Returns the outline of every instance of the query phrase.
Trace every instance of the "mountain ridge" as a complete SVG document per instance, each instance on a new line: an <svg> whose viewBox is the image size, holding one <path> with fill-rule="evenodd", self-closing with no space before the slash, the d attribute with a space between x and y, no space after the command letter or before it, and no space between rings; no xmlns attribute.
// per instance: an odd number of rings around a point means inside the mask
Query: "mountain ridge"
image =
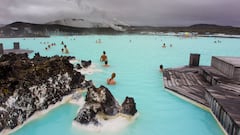
<svg viewBox="0 0 240 135"><path fill-rule="evenodd" d="M162 33L172 32L176 33L183 32L192 32L200 34L221 34L236 35L240 35L240 29L239 27L227 26L223 26L212 24L195 24L190 26L170 27L143 26L133 26L117 24L114 24L114 26L121 27L121 30L114 28L109 25L102 24L100 23L90 22L90 21L86 23L87 22L83 19L74 19L70 21L77 21L78 27L73 26L69 25L70 26L63 25L60 23L58 24L51 22L52 23L40 24L24 22L16 22L0 27L0 37L44 37L54 35L75 35L98 34L111 34L109 35L116 34L141 34L145 33L145 34L154 32L155 33L159 33L164 32ZM79 21L81 22L85 21L84 27L81 27ZM85 26L87 25L88 27Z"/></svg>

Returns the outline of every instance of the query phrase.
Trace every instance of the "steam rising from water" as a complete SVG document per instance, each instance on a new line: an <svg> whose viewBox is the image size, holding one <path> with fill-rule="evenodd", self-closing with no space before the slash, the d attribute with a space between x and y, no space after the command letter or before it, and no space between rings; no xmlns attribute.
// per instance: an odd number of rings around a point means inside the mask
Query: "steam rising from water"
<svg viewBox="0 0 240 135"><path fill-rule="evenodd" d="M124 22L119 20L111 14L107 12L106 11L106 10L99 8L96 4L96 0L66 0L69 1L76 3L78 10L79 10L78 15L82 19L84 19L92 22L106 24L110 25L112 27L115 25L113 24L127 25L129 25L128 24Z"/></svg>
<svg viewBox="0 0 240 135"><path fill-rule="evenodd" d="M81 16L80 18L95 22L102 22L107 20L111 18L109 17L108 17L107 13L103 10L94 5L94 1L96 0L66 0L70 2L76 3L77 7L79 12L78 13L79 16Z"/></svg>

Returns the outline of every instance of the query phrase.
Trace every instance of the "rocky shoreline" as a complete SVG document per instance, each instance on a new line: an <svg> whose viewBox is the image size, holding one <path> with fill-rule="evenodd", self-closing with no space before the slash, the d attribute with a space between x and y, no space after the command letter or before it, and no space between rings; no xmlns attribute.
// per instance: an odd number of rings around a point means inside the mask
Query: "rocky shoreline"
<svg viewBox="0 0 240 135"><path fill-rule="evenodd" d="M6 55L2 55L0 58L0 82L1 86L0 91L0 132L7 129L13 129L18 126L21 125L37 112L45 110L50 106L62 101L65 96L73 94L77 89L88 89L88 93L91 93L92 90L96 90L92 82L85 80L85 76L78 72L74 70L74 66L68 61L74 57L63 56L43 57L37 52L32 59L28 58L28 54L15 54L11 53ZM107 116L109 111L104 111L112 108L112 104L108 98L103 98L101 99L108 99L100 102L100 104L104 105L104 109L102 108L96 108L99 110L93 113L106 113ZM93 115L88 113L81 115L82 109L81 109L77 118L79 118L82 116L91 117L91 122L94 118ZM87 94L86 101L91 101L95 102L96 94L95 96ZM124 113L132 115L134 113L128 110L130 106L125 105ZM106 90L108 95L97 95L103 97L110 97L116 102L109 90ZM133 97L130 102L134 103L133 109L136 114L136 109ZM83 108L87 108L85 107L90 103L86 102ZM81 124L86 123L79 121ZM110 114L115 116L115 113ZM99 92L102 94L104 92Z"/></svg>

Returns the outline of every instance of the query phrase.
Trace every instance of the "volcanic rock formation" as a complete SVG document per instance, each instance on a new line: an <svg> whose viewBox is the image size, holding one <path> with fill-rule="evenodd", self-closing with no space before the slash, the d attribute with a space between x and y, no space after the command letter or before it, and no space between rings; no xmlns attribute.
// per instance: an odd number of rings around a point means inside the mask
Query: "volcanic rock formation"
<svg viewBox="0 0 240 135"><path fill-rule="evenodd" d="M37 52L32 59L29 59L27 54L14 54L2 55L0 58L0 109L0 132L4 129L12 129L21 124L27 119L31 116L37 111L47 109L50 105L62 100L64 96L73 93L75 89L80 88L85 88L92 84L91 82L85 81L85 76L80 73L73 70L73 65L68 61L73 57L61 57L57 56L51 57L41 57Z"/></svg>
<svg viewBox="0 0 240 135"><path fill-rule="evenodd" d="M62 100L64 96L74 93L76 89L80 88L83 89L87 89L86 102L82 109L79 112L75 120L76 121L82 124L87 124L92 123L99 126L101 124L96 117L100 113L101 113L107 116L114 116L120 113L132 116L137 112L135 103L133 98L127 96L121 107L108 89L103 86L96 88L90 79L90 81L85 80L85 76L74 70L74 66L68 60L75 58L64 56L42 57L38 52L31 60L27 54L14 54L12 53L0 56L0 127L0 132L5 129L12 129L19 125L23 124L28 118L32 116L35 112L47 109L50 106ZM92 61L86 61L85 66L89 66Z"/></svg>
<svg viewBox="0 0 240 135"><path fill-rule="evenodd" d="M89 87L88 90L85 101L86 101L83 107L83 109L82 107L78 113L78 114L74 120L80 123L81 124L88 124L101 125L96 116L96 115L100 114L104 114L106 116L114 116L120 113L125 114L131 116L135 115L136 111L137 113L136 106L136 105L133 98L126 97L125 101L123 103L121 107L119 104L108 89L106 87L102 86L98 87L100 88L96 88L93 86L91 87Z"/></svg>

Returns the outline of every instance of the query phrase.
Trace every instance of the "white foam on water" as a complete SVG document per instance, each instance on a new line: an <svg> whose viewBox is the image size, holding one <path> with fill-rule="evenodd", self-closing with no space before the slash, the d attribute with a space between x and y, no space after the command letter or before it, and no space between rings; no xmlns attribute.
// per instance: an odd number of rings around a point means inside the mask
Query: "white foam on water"
<svg viewBox="0 0 240 135"><path fill-rule="evenodd" d="M127 127L136 120L136 119L139 115L139 113L138 113L133 116L129 116L119 113L118 115L113 117L109 117L97 116L97 118L101 124L102 125L96 126L93 124L89 124L87 125L81 124L75 121L72 122L72 126L74 129L74 130L78 131L80 130L87 131L95 133L114 133L122 131L123 129Z"/></svg>
<svg viewBox="0 0 240 135"><path fill-rule="evenodd" d="M77 105L81 107L83 107L83 106L85 103L85 96L83 96L83 93L86 92L86 89L77 89L75 93L74 92L71 98L71 100L69 100L69 103Z"/></svg>
<svg viewBox="0 0 240 135"><path fill-rule="evenodd" d="M70 100L69 103L77 105L81 107L85 104L85 100L82 96L81 98L77 100L73 99Z"/></svg>
<svg viewBox="0 0 240 135"><path fill-rule="evenodd" d="M78 69L74 69L78 72L82 72L80 73L85 75L86 74L90 75L96 72L103 72L103 70L96 68L98 67L94 64L92 64L87 68L83 68L79 70Z"/></svg>
<svg viewBox="0 0 240 135"><path fill-rule="evenodd" d="M40 111L35 112L32 116L25 121L24 122L23 124L19 125L13 129L4 129L1 133L0 131L0 135L7 135L12 133L15 132L20 129L28 123L36 119L38 119L42 117L52 110L58 107L63 104L67 103L70 99L71 101L72 94L68 95L64 97L63 97L62 101L58 102L55 104L49 106L48 109Z"/></svg>
<svg viewBox="0 0 240 135"><path fill-rule="evenodd" d="M84 75L86 74L90 75L96 72L103 72L103 70L97 68L96 64L92 63L88 68L76 69L74 70L78 72L79 72ZM81 61L76 59L73 59L69 60L70 63L74 65L78 63L81 63Z"/></svg>
<svg viewBox="0 0 240 135"><path fill-rule="evenodd" d="M76 59L73 59L69 60L70 63L74 65L74 64L81 63L81 61Z"/></svg>

